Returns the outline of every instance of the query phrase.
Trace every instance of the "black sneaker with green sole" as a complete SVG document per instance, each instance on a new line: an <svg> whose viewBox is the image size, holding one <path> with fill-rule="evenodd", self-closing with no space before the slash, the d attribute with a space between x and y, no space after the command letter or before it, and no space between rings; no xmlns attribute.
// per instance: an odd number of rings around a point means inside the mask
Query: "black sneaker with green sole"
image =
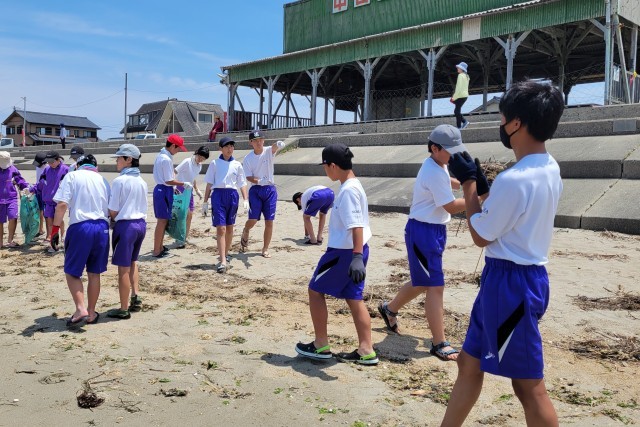
<svg viewBox="0 0 640 427"><path fill-rule="evenodd" d="M345 352L336 354L336 358L340 361L345 362L352 362L363 365L378 365L379 360L375 351L369 354L364 356L360 355L357 350L357 349L352 352L348 353Z"/></svg>
<svg viewBox="0 0 640 427"><path fill-rule="evenodd" d="M306 344L302 343L298 343L295 349L297 353L305 357L312 359L320 360L324 360L331 359L333 355L330 350L330 346L329 345L316 349L314 342Z"/></svg>

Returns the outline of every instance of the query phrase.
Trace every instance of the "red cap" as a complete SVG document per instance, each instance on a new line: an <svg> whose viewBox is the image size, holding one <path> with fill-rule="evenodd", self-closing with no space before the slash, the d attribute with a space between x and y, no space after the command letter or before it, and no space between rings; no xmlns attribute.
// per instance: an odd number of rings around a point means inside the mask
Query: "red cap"
<svg viewBox="0 0 640 427"><path fill-rule="evenodd" d="M183 151L186 152L187 150L185 146L184 145L184 139L178 135L177 134L173 134L168 137L167 142L168 142L177 146Z"/></svg>

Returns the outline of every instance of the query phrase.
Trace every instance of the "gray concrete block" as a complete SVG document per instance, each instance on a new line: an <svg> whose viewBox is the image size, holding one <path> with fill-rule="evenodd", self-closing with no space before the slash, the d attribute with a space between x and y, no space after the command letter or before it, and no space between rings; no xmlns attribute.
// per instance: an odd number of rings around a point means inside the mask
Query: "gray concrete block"
<svg viewBox="0 0 640 427"><path fill-rule="evenodd" d="M637 119L633 118L629 119L622 119L613 121L613 134L622 133L634 133L638 130L637 123Z"/></svg>
<svg viewBox="0 0 640 427"><path fill-rule="evenodd" d="M640 182L636 180L618 180L593 206L584 213L581 224L581 228L592 230L606 230L620 232L630 234L640 234L640 203L637 202L640 195Z"/></svg>
<svg viewBox="0 0 640 427"><path fill-rule="evenodd" d="M563 192L559 204L554 224L556 227L571 228L581 228L582 217L618 180L596 179L563 179Z"/></svg>
<svg viewBox="0 0 640 427"><path fill-rule="evenodd" d="M628 179L640 179L640 144L637 148L624 159L623 164L623 178ZM639 142L640 142L640 135L638 138Z"/></svg>

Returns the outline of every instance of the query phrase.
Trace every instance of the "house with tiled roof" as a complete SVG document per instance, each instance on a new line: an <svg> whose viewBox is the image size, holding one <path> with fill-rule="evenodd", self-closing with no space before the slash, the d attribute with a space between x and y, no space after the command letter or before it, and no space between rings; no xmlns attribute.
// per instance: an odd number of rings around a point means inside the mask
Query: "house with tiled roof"
<svg viewBox="0 0 640 427"><path fill-rule="evenodd" d="M98 142L97 131L102 129L86 117L73 116L30 111L16 110L14 110L2 123L6 128L6 137L13 139L16 146L22 145L22 132L23 126L26 120L26 139L25 143L27 146L40 145L51 145L60 143L60 125L64 124L68 134L66 140L66 144L70 144L88 142Z"/></svg>
<svg viewBox="0 0 640 427"><path fill-rule="evenodd" d="M223 110L219 104L212 104L178 100L174 98L162 101L144 104L134 113L129 115L127 126L121 132L128 138L133 138L137 135L147 133L155 133L158 137L174 133L186 136L208 135L216 116L223 118Z"/></svg>

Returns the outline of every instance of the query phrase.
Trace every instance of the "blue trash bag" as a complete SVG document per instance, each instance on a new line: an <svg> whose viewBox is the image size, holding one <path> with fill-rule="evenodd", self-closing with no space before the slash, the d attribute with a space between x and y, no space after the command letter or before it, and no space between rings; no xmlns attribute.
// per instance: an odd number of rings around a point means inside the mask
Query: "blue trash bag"
<svg viewBox="0 0 640 427"><path fill-rule="evenodd" d="M31 242L38 233L40 225L40 213L37 198L33 195L28 196L22 195L20 202L20 221L22 230L25 237L25 244Z"/></svg>
<svg viewBox="0 0 640 427"><path fill-rule="evenodd" d="M186 242L186 222L192 191L192 189L188 189L178 194L174 194L172 209L172 215L167 228L166 233L177 241L182 242Z"/></svg>

